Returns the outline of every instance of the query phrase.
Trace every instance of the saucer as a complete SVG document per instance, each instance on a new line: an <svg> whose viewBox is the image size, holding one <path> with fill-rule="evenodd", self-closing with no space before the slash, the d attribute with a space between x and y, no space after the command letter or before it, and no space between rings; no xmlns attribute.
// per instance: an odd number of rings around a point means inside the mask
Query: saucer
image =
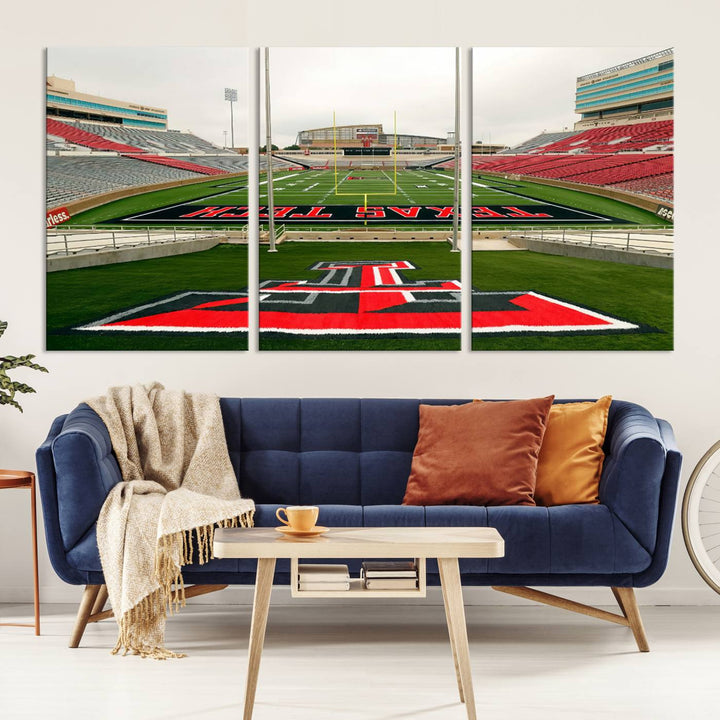
<svg viewBox="0 0 720 720"><path fill-rule="evenodd" d="M311 537L318 536L328 531L329 527L320 526L316 526L308 530L297 530L287 526L275 527L275 530L288 536L303 537Z"/></svg>

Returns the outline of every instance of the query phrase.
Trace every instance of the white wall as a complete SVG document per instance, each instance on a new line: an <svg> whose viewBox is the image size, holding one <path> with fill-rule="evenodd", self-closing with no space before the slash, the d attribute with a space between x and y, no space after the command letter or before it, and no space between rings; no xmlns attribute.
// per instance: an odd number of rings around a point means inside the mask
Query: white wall
<svg viewBox="0 0 720 720"><path fill-rule="evenodd" d="M600 3L548 2L481 3L422 0L361 4L324 0L217 3L122 0L106 12L95 2L72 0L46 3L14 3L4 10L2 56L4 103L2 114L0 192L0 317L11 322L0 348L3 353L36 352L51 374L28 373L26 378L39 392L25 399L25 414L0 407L0 467L33 468L35 448L43 441L53 417L111 385L158 379L168 386L228 395L321 396L467 396L526 397L555 393L559 398L609 394L641 403L672 422L685 458L682 486L705 449L720 436L720 315L718 305L720 278L720 241L716 216L719 199L715 181L720 144L706 118L718 118L718 96L709 83L701 94L702 75L709 78L716 38L715 4L708 0L687 3L681 8L667 0L631 3L615 0ZM206 353L44 353L43 47L99 44L323 45L638 45L675 46L676 63L676 187L678 212L676 228L676 351L656 353ZM0 601L30 600L32 592L27 494L19 490L0 493ZM719 599L700 582L689 562L682 543L678 520L670 565L660 584L639 594L645 602L712 603ZM45 601L76 599L79 590L60 583L48 563L42 543L41 587Z"/></svg>

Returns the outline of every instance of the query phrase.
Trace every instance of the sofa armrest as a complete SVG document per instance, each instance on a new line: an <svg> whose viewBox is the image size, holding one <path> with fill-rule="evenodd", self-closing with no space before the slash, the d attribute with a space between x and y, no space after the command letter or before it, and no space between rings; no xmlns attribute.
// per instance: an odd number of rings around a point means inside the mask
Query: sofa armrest
<svg viewBox="0 0 720 720"><path fill-rule="evenodd" d="M114 485L122 479L106 427L98 415L87 405L81 404L66 417L61 430L51 441L51 450L56 482L57 509L61 536L65 551L70 550L95 524L106 497Z"/></svg>
<svg viewBox="0 0 720 720"><path fill-rule="evenodd" d="M677 495L682 464L682 456L677 446L672 428L667 421L658 418L657 423L667 452L665 470L662 483L659 512L657 537L655 550L651 564L647 569L633 577L633 587L645 587L654 583L661 577L667 565L668 560L675 515L677 508Z"/></svg>
<svg viewBox="0 0 720 720"><path fill-rule="evenodd" d="M648 553L653 555L656 546L662 482L665 473L667 449L663 435L656 419L644 408L632 403L621 401L613 401L610 412L605 447L606 455L599 490L600 502L608 506L618 519Z"/></svg>
<svg viewBox="0 0 720 720"><path fill-rule="evenodd" d="M70 566L67 560L60 529L57 501L57 490L56 477L52 452L52 444L55 438L61 431L67 415L56 417L46 439L36 452L37 477L39 494L42 506L42 514L48 553L53 568L61 579L71 584L86 584L88 580L87 575Z"/></svg>

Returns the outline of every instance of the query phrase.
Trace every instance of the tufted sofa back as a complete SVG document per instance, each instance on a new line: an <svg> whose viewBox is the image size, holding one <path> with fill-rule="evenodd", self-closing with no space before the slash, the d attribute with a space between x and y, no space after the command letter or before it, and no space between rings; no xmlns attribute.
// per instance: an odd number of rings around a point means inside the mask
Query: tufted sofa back
<svg viewBox="0 0 720 720"><path fill-rule="evenodd" d="M252 498L256 503L369 505L400 504L403 498L418 434L419 404L460 404L468 400L366 399L250 399L222 398L221 405L229 451L243 495Z"/></svg>

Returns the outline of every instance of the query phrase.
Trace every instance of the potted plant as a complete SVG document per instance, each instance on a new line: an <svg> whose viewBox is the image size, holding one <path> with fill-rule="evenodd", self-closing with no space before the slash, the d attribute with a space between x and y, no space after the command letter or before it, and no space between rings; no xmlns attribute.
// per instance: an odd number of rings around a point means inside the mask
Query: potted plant
<svg viewBox="0 0 720 720"><path fill-rule="evenodd" d="M9 377L8 372L20 367L25 367L43 372L49 372L46 368L33 362L35 355L30 354L18 357L9 355L7 356L0 356L0 405L8 404L16 408L22 412L22 408L18 401L14 398L17 393L32 393L36 392L33 388L23 383L14 380ZM7 322L0 321L0 336L1 338L7 327Z"/></svg>

